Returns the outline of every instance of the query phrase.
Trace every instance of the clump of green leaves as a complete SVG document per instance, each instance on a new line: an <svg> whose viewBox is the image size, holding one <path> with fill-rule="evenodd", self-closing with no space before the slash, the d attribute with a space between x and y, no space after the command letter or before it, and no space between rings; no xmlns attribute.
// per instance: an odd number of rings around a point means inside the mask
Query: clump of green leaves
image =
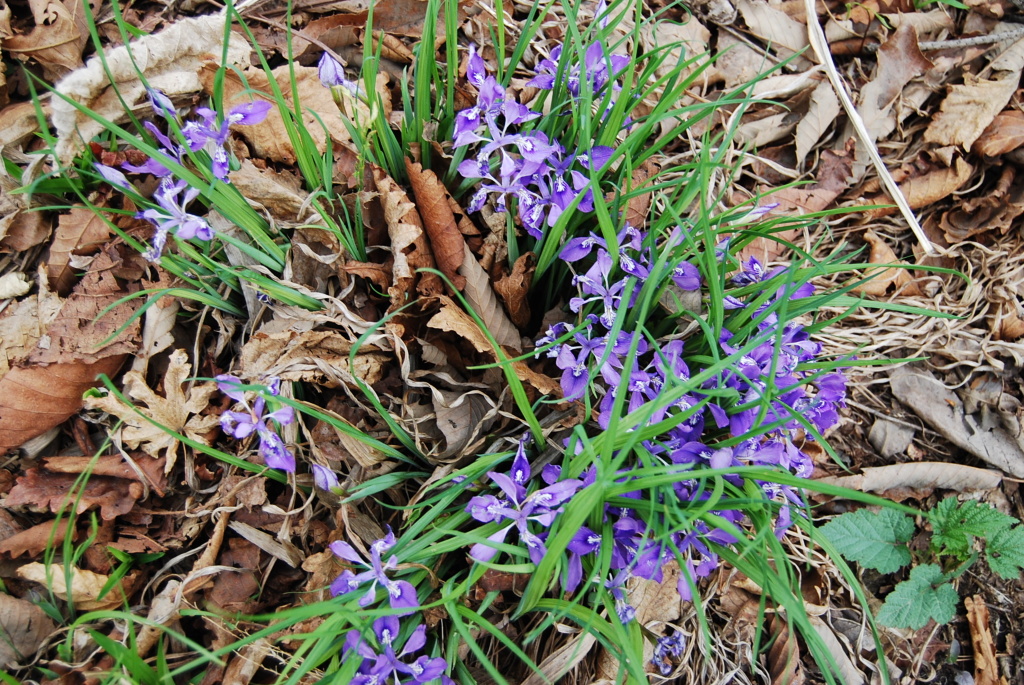
<svg viewBox="0 0 1024 685"><path fill-rule="evenodd" d="M1005 579L1015 579L1024 567L1024 526L1016 519L995 509L991 505L976 501L958 502L955 497L947 497L924 516L933 531L929 548L911 571L908 579L899 583L885 601L877 617L880 623L894 627L922 628L931 618L942 625L955 617L958 594L951 583L983 556L991 571ZM877 513L862 510L838 516L820 529L824 535L846 559L882 573L893 573L910 564L914 559L907 545L916 530L914 518L892 509L883 509Z"/></svg>

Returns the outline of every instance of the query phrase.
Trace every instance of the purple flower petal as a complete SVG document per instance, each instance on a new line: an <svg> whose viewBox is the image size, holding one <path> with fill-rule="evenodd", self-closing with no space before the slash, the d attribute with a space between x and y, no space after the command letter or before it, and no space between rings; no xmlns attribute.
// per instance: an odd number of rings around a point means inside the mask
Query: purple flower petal
<svg viewBox="0 0 1024 685"><path fill-rule="evenodd" d="M287 448L279 435L265 429L260 431L260 453L268 467L284 471L288 473L294 473L296 466L295 457Z"/></svg>
<svg viewBox="0 0 1024 685"><path fill-rule="evenodd" d="M355 549L349 543L339 540L331 543L330 548L333 553L340 558L355 564L361 565L366 563Z"/></svg>
<svg viewBox="0 0 1024 685"><path fill-rule="evenodd" d="M326 491L331 491L340 486L340 482L334 471L319 464L315 463L311 465L311 470L313 474L316 487Z"/></svg>

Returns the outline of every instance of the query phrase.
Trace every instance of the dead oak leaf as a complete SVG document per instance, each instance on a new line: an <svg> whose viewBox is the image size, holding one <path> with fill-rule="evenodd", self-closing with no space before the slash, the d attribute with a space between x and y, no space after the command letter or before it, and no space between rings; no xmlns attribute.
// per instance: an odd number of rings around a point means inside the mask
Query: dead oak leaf
<svg viewBox="0 0 1024 685"><path fill-rule="evenodd" d="M145 417L139 415L133 407L123 403L113 395L87 398L85 407L95 409L100 409L125 421L122 438L131 449L139 448L153 457L163 456L166 460L165 473L169 473L173 467L177 456L178 439L167 431L173 431L203 444L209 444L208 433L220 423L217 416L199 414L209 406L211 396L217 391L216 384L211 382L194 385L188 393L182 387L191 373L185 350L177 350L170 355L170 364L164 379L164 397L160 396L148 386L142 374L132 371L125 373L124 387L126 395L136 401Z"/></svg>

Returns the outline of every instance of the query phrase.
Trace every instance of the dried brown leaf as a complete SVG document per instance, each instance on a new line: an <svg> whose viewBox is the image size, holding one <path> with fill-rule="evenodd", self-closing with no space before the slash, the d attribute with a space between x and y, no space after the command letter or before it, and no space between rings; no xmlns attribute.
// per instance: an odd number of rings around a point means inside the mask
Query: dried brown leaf
<svg viewBox="0 0 1024 685"><path fill-rule="evenodd" d="M73 0L52 1L45 4L45 11L36 15L36 27L28 34L10 36L3 41L3 46L6 51L23 60L31 58L43 66L45 80L53 82L82 65L82 52L89 38L88 25L84 2Z"/></svg>
<svg viewBox="0 0 1024 685"><path fill-rule="evenodd" d="M811 150L834 123L840 112L841 108L839 101L831 84L826 80L818 84L812 93L808 111L796 126L795 133L796 160L798 164L802 164Z"/></svg>
<svg viewBox="0 0 1024 685"><path fill-rule="evenodd" d="M53 473L37 468L26 470L24 476L18 478L6 500L7 507L26 506L35 511L49 511L55 513L72 504L77 504L77 513L82 513L95 507L99 508L101 517L105 520L111 520L130 511L145 492L141 483L97 476L90 478L83 488L75 489L76 475Z"/></svg>
<svg viewBox="0 0 1024 685"><path fill-rule="evenodd" d="M52 222L43 212L35 211L21 211L0 221L0 228L3 232L3 236L0 242L0 253L11 252L23 252L42 243L50 237Z"/></svg>
<svg viewBox="0 0 1024 685"><path fill-rule="evenodd" d="M654 196L648 192L630 198L627 204L626 215L626 222L636 227L646 226L647 218ZM660 168L655 162L648 160L632 173L631 190L635 191L640 188L649 186L649 180L659 172Z"/></svg>
<svg viewBox="0 0 1024 685"><path fill-rule="evenodd" d="M432 463L452 459L459 460L466 456L463 450L482 434L493 423L497 409L494 400L479 391L453 391L439 390L431 394L438 427L445 438L445 450L431 459Z"/></svg>
<svg viewBox="0 0 1024 685"><path fill-rule="evenodd" d="M962 159L957 158L953 166L936 169L921 175L912 175L899 183L899 187L911 208L920 209L947 198L969 181L973 172L973 167ZM866 215L873 218L892 213L894 209L887 207L879 209L866 211ZM869 198L865 201L873 204L886 203L886 195L873 198Z"/></svg>
<svg viewBox="0 0 1024 685"><path fill-rule="evenodd" d="M132 480L147 484L161 497L167 486L167 481L164 460L142 455L133 456L131 465L121 455L105 455L97 458L81 456L56 456L44 458L43 463L47 471L54 473L77 474L87 473L97 476L104 476Z"/></svg>
<svg viewBox="0 0 1024 685"><path fill-rule="evenodd" d="M289 222L299 222L303 218L299 214L309 194L302 189L300 180L294 174L267 169L259 169L249 160L243 160L239 169L228 173L229 181L247 198L258 203L268 210L278 220Z"/></svg>
<svg viewBox="0 0 1024 685"><path fill-rule="evenodd" d="M964 601L971 637L974 660L974 685L1007 685L1007 679L1000 675L1001 671L996 655L997 651L991 631L989 610L982 595L977 595L972 597L966 597Z"/></svg>
<svg viewBox="0 0 1024 685"><path fill-rule="evenodd" d="M430 241L431 249L439 269L449 279L456 289L461 291L465 286L465 277L458 272L465 257L465 240L456 223L454 215L448 202L446 189L433 171L423 169L421 165L406 159L405 164L413 190L419 213Z"/></svg>
<svg viewBox="0 0 1024 685"><path fill-rule="evenodd" d="M800 650L797 636L790 632L785 620L780 615L774 614L767 625L772 642L767 655L767 664L772 685L802 685L805 681L805 676L800 663Z"/></svg>
<svg viewBox="0 0 1024 685"><path fill-rule="evenodd" d="M1015 109L1011 109L998 114L972 146L974 153L986 156L997 156L1017 149L1024 145L1024 112Z"/></svg>
<svg viewBox="0 0 1024 685"><path fill-rule="evenodd" d="M512 272L494 283L494 289L501 299L512 321L518 328L522 329L526 327L530 319L530 307L527 297L536 266L536 256L531 252L527 252L519 257L513 266Z"/></svg>
<svg viewBox="0 0 1024 685"><path fill-rule="evenodd" d="M888 490L905 489L926 492L938 489L963 492L982 490L992 490L998 487L1002 481L1002 475L997 471L972 467L960 464L940 462L917 462L865 468L861 474L847 476L823 478L822 482L838 485L866 492L884 492Z"/></svg>
<svg viewBox="0 0 1024 685"><path fill-rule="evenodd" d="M770 43L772 48L783 58L791 57L802 51L809 56L814 54L805 50L809 45L806 25L793 19L783 11L763 0L738 0L735 4L751 32ZM810 62L804 55L794 58L793 64L803 69L810 67Z"/></svg>
<svg viewBox="0 0 1024 685"><path fill-rule="evenodd" d="M139 301L123 302L100 318L100 313L131 291L122 288L112 273L120 264L105 252L94 261L93 268L64 303L58 315L27 359L17 363L0 380L0 448L7 449L17 446L57 425L77 411L82 405L82 393L95 385L98 374L114 375L127 356L138 348L138 323L127 324Z"/></svg>
<svg viewBox="0 0 1024 685"><path fill-rule="evenodd" d="M102 216L88 207L77 206L71 208L70 212L59 217L57 227L50 247L47 262L47 273L51 288L62 296L67 295L73 287L76 279L75 271L71 264L72 255L86 255L95 254L110 237L110 229Z"/></svg>
<svg viewBox="0 0 1024 685"><path fill-rule="evenodd" d="M55 625L42 609L31 602L0 592L0 668L7 669L28 661L45 642L47 637L56 629Z"/></svg>
<svg viewBox="0 0 1024 685"><path fill-rule="evenodd" d="M216 384L212 382L191 384L187 392L183 387L193 373L185 350L177 350L171 354L168 368L163 380L164 396L160 396L149 387L143 375L133 371L126 372L124 379L125 394L135 402L130 407L112 394L87 398L84 405L91 409L100 409L124 421L123 439L131 449L140 448L154 458L162 457L165 462L165 472L169 473L176 462L179 442L166 428L203 444L209 444L209 434L219 423L219 416L200 414L210 405L210 399L217 390ZM147 421L146 416L158 425Z"/></svg>
<svg viewBox="0 0 1024 685"><path fill-rule="evenodd" d="M485 328L499 345L506 346L518 352L523 348L519 333L501 306L495 294L490 277L479 264L463 241L464 259L459 271L465 278L464 294L469 305L484 324Z"/></svg>
<svg viewBox="0 0 1024 685"><path fill-rule="evenodd" d="M290 381L304 381L327 387L336 388L344 384L357 389L356 377L370 386L382 379L388 366L393 362L393 356L369 346L361 348L350 365L351 342L337 330L314 330L301 332L290 330L279 333L255 333L242 349L240 360L241 374L246 378L262 378L274 376Z"/></svg>
<svg viewBox="0 0 1024 685"><path fill-rule="evenodd" d="M533 673L524 680L520 685L542 685L549 683L558 682L578 664L589 656L597 641L593 633L588 631L577 636L547 656L540 664L538 672Z"/></svg>
<svg viewBox="0 0 1024 685"><path fill-rule="evenodd" d="M898 288L902 287L912 281L908 271L904 269L877 267L865 271L864 277L871 279L855 287L852 291L871 296L883 296L890 285L896 284ZM864 240L871 245L870 262L874 264L897 264L901 262L885 241L873 231L869 230L864 233Z"/></svg>
<svg viewBox="0 0 1024 685"><path fill-rule="evenodd" d="M1000 72L992 80L965 73L963 84L953 86L941 105L924 134L924 141L941 145L957 145L969 150L1016 92L1022 72L1019 67L1011 73Z"/></svg>
<svg viewBox="0 0 1024 685"><path fill-rule="evenodd" d="M30 557L36 557L49 547L55 547L61 544L67 535L70 519L64 517L55 521L47 521L15 534L0 541L0 554L4 554L13 559L26 554Z"/></svg>

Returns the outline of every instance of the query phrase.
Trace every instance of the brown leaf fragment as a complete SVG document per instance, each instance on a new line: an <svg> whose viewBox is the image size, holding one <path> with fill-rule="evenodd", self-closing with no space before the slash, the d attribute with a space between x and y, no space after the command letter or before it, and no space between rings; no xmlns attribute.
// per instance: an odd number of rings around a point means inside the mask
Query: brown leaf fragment
<svg viewBox="0 0 1024 685"><path fill-rule="evenodd" d="M158 459L142 454L133 456L131 465L121 455L107 455L96 458L81 456L58 456L43 458L45 470L55 473L79 474L88 472L92 475L126 479L146 483L153 488L157 495L163 496L167 483L163 459Z"/></svg>
<svg viewBox="0 0 1024 685"><path fill-rule="evenodd" d="M25 251L40 244L49 238L51 231L52 223L42 211L19 211L14 214L0 220L0 230L4 234L0 242L0 253L21 252Z"/></svg>
<svg viewBox="0 0 1024 685"><path fill-rule="evenodd" d="M874 296L884 296L890 285L896 284L897 288L901 288L912 280L907 270L893 267L878 267L865 270L864 277L870 279L854 288L853 292ZM870 244L871 250L869 259L872 264L896 264L901 262L885 241L885 240L871 230L864 232L864 240Z"/></svg>
<svg viewBox="0 0 1024 685"><path fill-rule="evenodd" d="M34 59L43 66L45 79L51 83L82 65L82 52L89 38L88 27L83 0L66 0L34 3L33 10L36 26L29 34L10 36L3 41L3 46L6 51L22 60Z"/></svg>
<svg viewBox="0 0 1024 685"><path fill-rule="evenodd" d="M277 219L288 222L297 222L304 218L299 214L309 194L302 189L301 181L294 175L288 172L280 172L270 169L259 169L248 159L242 161L239 169L228 173L228 177L231 184L237 187L243 196L257 202L265 208Z"/></svg>
<svg viewBox="0 0 1024 685"><path fill-rule="evenodd" d="M1024 112L1015 109L1011 109L998 114L973 144L972 149L976 154L987 156L997 156L1017 149L1024 145Z"/></svg>
<svg viewBox="0 0 1024 685"><path fill-rule="evenodd" d="M649 191L630 198L627 204L626 215L626 222L635 227L645 226L652 202L653 196ZM650 160L647 160L633 172L631 188L633 192L650 185L648 181L659 172L661 166ZM697 21L691 17L691 21Z"/></svg>
<svg viewBox="0 0 1024 685"><path fill-rule="evenodd" d="M109 240L110 230L107 223L102 216L88 207L77 206L71 208L70 212L59 217L47 260L47 275L51 288L62 296L66 296L73 288L76 278L72 261L73 255L93 255Z"/></svg>
<svg viewBox="0 0 1024 685"><path fill-rule="evenodd" d="M768 628L770 635L773 640L767 656L767 663L772 685L802 685L805 681L805 677L800 661L800 651L798 642L796 637L789 629L784 618L775 613L769 621Z"/></svg>
<svg viewBox="0 0 1024 685"><path fill-rule="evenodd" d="M77 476L70 474L52 473L39 468L32 468L19 478L5 500L8 507L25 506L34 511L48 511L55 513L66 507L77 504L76 513L82 513L93 508L99 508L102 519L109 520L129 512L143 495L143 488L140 483L99 476L89 478L84 487L75 489Z"/></svg>
<svg viewBox="0 0 1024 685"><path fill-rule="evenodd" d="M406 159L405 164L413 190L419 213L430 241L431 249L439 269L460 292L465 286L465 278L458 272L463 263L465 252L465 240L459 229L448 201L446 189L433 171L423 169L421 165Z"/></svg>
<svg viewBox="0 0 1024 685"><path fill-rule="evenodd" d="M55 521L47 521L10 536L0 542L0 554L4 554L13 559L26 554L30 557L37 557L50 546L56 546L63 542L68 532L69 519L65 517Z"/></svg>
<svg viewBox="0 0 1024 685"><path fill-rule="evenodd" d="M435 262L428 243L420 216L404 190L379 167L371 167L373 177L387 224L393 255L393 286L388 290L391 297L391 311L403 306L413 299L414 285L416 291L425 296L441 293L444 289L438 276L431 273L416 274L417 269L435 268Z"/></svg>
<svg viewBox="0 0 1024 685"><path fill-rule="evenodd" d="M990 625L989 611L982 595L975 595L964 600L971 637L974 657L974 685L1007 685L1007 680L1000 676L1000 670Z"/></svg>
<svg viewBox="0 0 1024 685"><path fill-rule="evenodd" d="M822 482L867 492L884 492L889 490L904 489L926 492L934 490L951 490L961 492L984 490L992 490L998 487L1002 481L1002 476L998 471L945 462L917 462L865 468L860 475L822 478Z"/></svg>
<svg viewBox="0 0 1024 685"><path fill-rule="evenodd" d="M28 662L56 627L41 608L31 602L0 592L0 668L6 669Z"/></svg>
<svg viewBox="0 0 1024 685"><path fill-rule="evenodd" d="M459 272L465 277L464 294L469 305L483 323L486 329L499 345L506 346L518 352L522 349L520 334L506 314L496 296L490 277L479 264L467 245L463 241L464 258Z"/></svg>
<svg viewBox="0 0 1024 685"><path fill-rule="evenodd" d="M967 149L971 148L1015 93L1020 82L1021 70L1018 66L1014 72L998 72L995 78L988 79L965 73L963 84L953 86L924 133L924 141L941 145L957 145Z"/></svg>
<svg viewBox="0 0 1024 685"><path fill-rule="evenodd" d="M245 378L261 378L276 376L288 381L305 381L332 388L347 385L358 389L357 377L370 386L382 379L386 369L393 359L391 355L370 346L360 349L350 364L351 343L340 332L332 330L316 330L301 332L290 330L274 334L256 333L242 349L240 367Z"/></svg>
<svg viewBox="0 0 1024 685"><path fill-rule="evenodd" d="M536 267L536 256L531 252L527 252L519 257L513 266L512 272L494 283L494 289L502 301L513 323L520 329L524 329L530 321L530 306L527 297Z"/></svg>
<svg viewBox="0 0 1024 685"><path fill-rule="evenodd" d="M445 460L462 460L466 455L465 448L473 443L493 422L497 411L496 402L480 391L476 390L468 392L439 390L432 394L432 402L437 424L445 439L445 450L431 458L432 463Z"/></svg>

